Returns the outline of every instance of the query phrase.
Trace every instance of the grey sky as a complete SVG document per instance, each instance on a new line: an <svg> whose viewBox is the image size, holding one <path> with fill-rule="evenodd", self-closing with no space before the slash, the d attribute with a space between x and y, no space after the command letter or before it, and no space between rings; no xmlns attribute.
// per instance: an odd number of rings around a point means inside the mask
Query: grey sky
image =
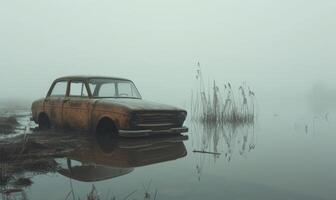
<svg viewBox="0 0 336 200"><path fill-rule="evenodd" d="M27 97L33 99L44 95L52 80L62 75L85 74L119 76L133 79L144 97L150 99L164 101L166 97L177 103L183 100L189 93L194 82L196 62L200 60L206 77L220 81L232 81L237 84L245 81L252 86L262 95L277 95L276 90L290 90L289 94L297 94L296 90L305 91L317 82L323 81L334 86L336 55L336 1L295 0L269 1L271 0L191 1L172 0L168 1L103 1L83 0L71 1L67 0L47 1L12 0L8 1L3 0L0 4L0 88L2 97ZM177 95L173 99L170 94Z"/></svg>

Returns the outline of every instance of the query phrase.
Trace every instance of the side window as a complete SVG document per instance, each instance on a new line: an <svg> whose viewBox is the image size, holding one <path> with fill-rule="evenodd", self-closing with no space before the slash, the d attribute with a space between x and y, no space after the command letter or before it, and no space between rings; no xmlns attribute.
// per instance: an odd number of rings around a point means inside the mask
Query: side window
<svg viewBox="0 0 336 200"><path fill-rule="evenodd" d="M77 97L88 97L88 93L84 83L82 82L70 82L70 95L68 96Z"/></svg>
<svg viewBox="0 0 336 200"><path fill-rule="evenodd" d="M60 81L62 82L57 82L54 86L50 95L50 96L59 97L64 97L66 94L67 86L67 82L65 81Z"/></svg>
<svg viewBox="0 0 336 200"><path fill-rule="evenodd" d="M116 84L114 83L105 83L100 86L100 88L98 96L103 97L114 97L116 96L116 92L115 88Z"/></svg>

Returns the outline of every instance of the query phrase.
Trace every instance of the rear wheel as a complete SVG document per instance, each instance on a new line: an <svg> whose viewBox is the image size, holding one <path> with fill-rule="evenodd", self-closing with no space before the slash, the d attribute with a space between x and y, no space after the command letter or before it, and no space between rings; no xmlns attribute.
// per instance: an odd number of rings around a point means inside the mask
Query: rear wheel
<svg viewBox="0 0 336 200"><path fill-rule="evenodd" d="M38 123L40 131L41 130L45 130L50 129L51 126L50 121L48 117L45 113L41 113L38 119Z"/></svg>

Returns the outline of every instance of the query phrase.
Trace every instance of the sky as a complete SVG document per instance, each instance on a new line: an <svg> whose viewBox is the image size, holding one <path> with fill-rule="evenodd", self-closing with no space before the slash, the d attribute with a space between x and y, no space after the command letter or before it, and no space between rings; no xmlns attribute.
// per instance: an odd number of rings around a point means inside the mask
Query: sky
<svg viewBox="0 0 336 200"><path fill-rule="evenodd" d="M1 98L23 98L31 100L44 96L53 80L57 77L71 75L99 75L123 77L132 79L145 99L182 105L188 99L195 84L196 66L199 61L205 78L210 81L214 79L221 84L229 81L238 87L244 81L253 88L260 99L296 98L303 97L317 85L329 88L335 88L336 62L336 1L328 0L284 0L280 1L260 0L216 0L212 1L182 0L159 1L151 0L134 1L52 0L13 0L9 1L1 0L0 6L0 82Z"/></svg>

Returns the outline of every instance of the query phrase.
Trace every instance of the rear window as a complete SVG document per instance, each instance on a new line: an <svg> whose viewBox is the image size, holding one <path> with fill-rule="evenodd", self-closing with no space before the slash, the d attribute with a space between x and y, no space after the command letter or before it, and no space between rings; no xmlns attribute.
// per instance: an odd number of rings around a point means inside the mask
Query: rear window
<svg viewBox="0 0 336 200"><path fill-rule="evenodd" d="M57 82L54 86L51 92L50 96L54 96L57 97L57 96L61 97L66 95L67 85L67 81L59 81L61 82Z"/></svg>

